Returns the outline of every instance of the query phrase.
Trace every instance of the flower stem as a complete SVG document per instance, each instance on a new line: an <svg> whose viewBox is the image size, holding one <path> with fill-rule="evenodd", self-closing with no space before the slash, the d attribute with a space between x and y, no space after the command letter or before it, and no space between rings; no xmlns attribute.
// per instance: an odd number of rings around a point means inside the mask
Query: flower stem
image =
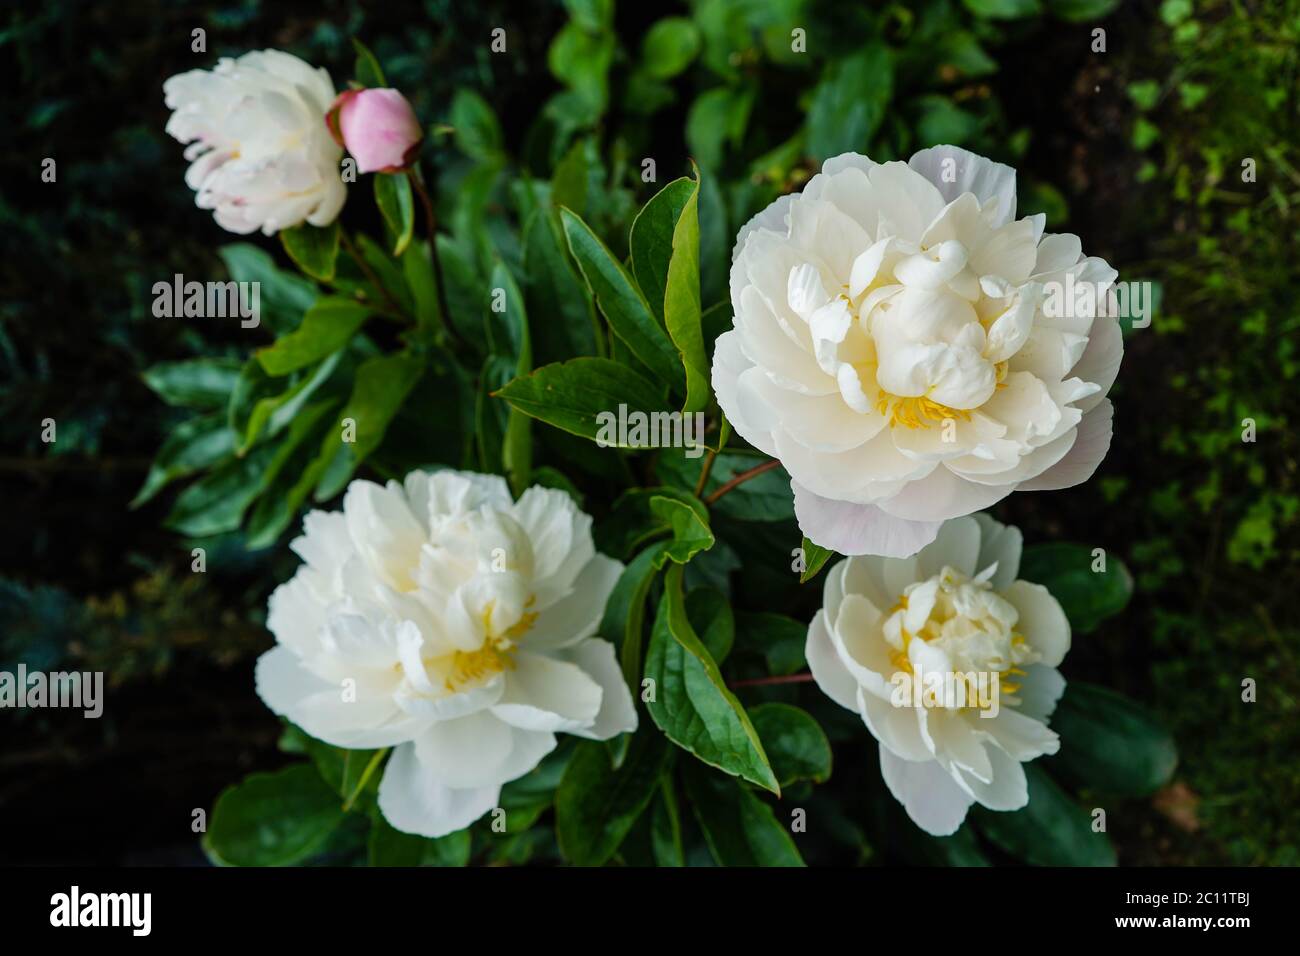
<svg viewBox="0 0 1300 956"><path fill-rule="evenodd" d="M339 233L341 244L369 282L380 292L392 313L404 317L404 313L390 292L366 262L344 229L340 229Z"/></svg>
<svg viewBox="0 0 1300 956"><path fill-rule="evenodd" d="M720 416L720 422L717 449L708 449L708 454L704 462L694 493L697 498L701 498L706 487L714 463L717 456L724 448L729 437L730 431L729 424L725 416Z"/></svg>
<svg viewBox="0 0 1300 956"><path fill-rule="evenodd" d="M723 485L705 499L706 504L711 505L717 502L720 498L739 485L763 473L779 466L780 462L775 458L737 475Z"/></svg>
<svg viewBox="0 0 1300 956"><path fill-rule="evenodd" d="M812 673L799 673L791 675L774 676L738 681L729 685L733 688L767 686L810 682L814 680Z"/></svg>
<svg viewBox="0 0 1300 956"><path fill-rule="evenodd" d="M364 769L356 787L344 803L342 808L345 812L349 811L365 788L369 780L390 748L383 748L376 751Z"/></svg>
<svg viewBox="0 0 1300 956"><path fill-rule="evenodd" d="M453 325L449 312L443 273L436 245L437 233L437 221L432 200L424 184L422 175L415 166L407 170L407 175L422 204L427 226L430 257L435 280L441 325L440 334L444 338L453 333Z"/></svg>

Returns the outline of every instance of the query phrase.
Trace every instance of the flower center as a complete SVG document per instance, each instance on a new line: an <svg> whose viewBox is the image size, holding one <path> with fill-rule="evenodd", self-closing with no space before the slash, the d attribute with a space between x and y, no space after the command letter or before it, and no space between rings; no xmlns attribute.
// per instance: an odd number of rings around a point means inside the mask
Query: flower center
<svg viewBox="0 0 1300 956"><path fill-rule="evenodd" d="M454 693L469 685L479 683L499 673L516 668L514 654L518 647L518 642L531 628L538 616L538 611L525 611L514 624L498 633L492 632L491 619L496 602L490 600L483 610L481 617L486 637L482 645L474 651L456 651L444 660L444 685L448 691ZM536 601L535 595L528 598L524 608L532 607Z"/></svg>
<svg viewBox="0 0 1300 956"><path fill-rule="evenodd" d="M890 427L899 425L912 429L926 429L949 420L970 422L972 409L958 409L936 402L925 395L902 397L893 395L880 388L877 395L876 409L883 416L887 416ZM1006 388L1005 380L1008 374L1008 361L995 363L996 389Z"/></svg>
<svg viewBox="0 0 1300 956"><path fill-rule="evenodd" d="M971 578L947 566L930 580L910 585L888 613L884 627L885 638L890 647L890 661L897 670L916 677L909 651L913 641L920 639L945 653L953 680L966 686L966 702L978 701L979 681L996 680L1000 696L1013 698L1023 684L1014 679L1026 676L1023 666L1034 662L1038 656L1015 626L1019 615L1014 607L995 592L987 581Z"/></svg>
<svg viewBox="0 0 1300 956"><path fill-rule="evenodd" d="M970 422L970 410L955 409L934 401L926 396L899 397L882 391L878 395L876 408L880 414L887 417L891 426L901 425L910 429L928 429L933 424L940 424L947 420L959 419Z"/></svg>

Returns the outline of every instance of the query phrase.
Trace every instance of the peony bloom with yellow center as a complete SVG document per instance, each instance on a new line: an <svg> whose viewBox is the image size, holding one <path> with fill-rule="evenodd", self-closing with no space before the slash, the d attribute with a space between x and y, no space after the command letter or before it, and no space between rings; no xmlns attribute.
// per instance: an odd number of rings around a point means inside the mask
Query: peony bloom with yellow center
<svg viewBox="0 0 1300 956"><path fill-rule="evenodd" d="M291 54L275 50L253 51L236 58L222 58L212 71L192 70L169 78L163 85L166 106L173 111L165 131L187 146L184 156L191 162L184 179L195 192L197 207L213 210L215 221L225 230L244 235L260 229L266 235L305 223L325 227L336 219L347 197L340 170L342 149L330 136L325 117L336 96L332 82L325 69L315 69Z"/></svg>
<svg viewBox="0 0 1300 956"><path fill-rule="evenodd" d="M401 483L352 482L339 512L310 512L291 547L306 562L270 598L268 624L278 643L257 664L257 691L267 705L314 737L341 748L394 747L379 788L379 807L391 825L404 831L434 838L463 828L496 806L502 784L531 771L555 745L557 731L602 740L637 728L636 710L609 641L592 638L623 565L594 551L589 518L561 491L533 486L514 502L502 478L465 472L412 473Z"/></svg>
<svg viewBox="0 0 1300 956"><path fill-rule="evenodd" d="M1058 750L1058 737L1046 724L1066 685L1057 668L1070 646L1070 626L1059 604L1044 587L1017 579L1022 542L1020 533L982 514L946 521L933 542L906 559L856 555L835 565L826 576L823 605L810 626L805 654L819 688L842 706L859 714L879 744L880 766L885 783L916 824L933 835L949 835L961 825L972 802L1001 812L1019 809L1029 801L1023 763Z"/></svg>
<svg viewBox="0 0 1300 956"><path fill-rule="evenodd" d="M712 377L720 405L741 437L780 460L791 475L798 524L812 542L844 554L908 556L933 539L943 521L986 508L1015 490L1052 490L1087 481L1105 455L1111 437L1111 406L1104 396L1115 380L1123 351L1118 322L1097 312L1117 274L1101 259L1084 256L1077 236L1044 234L1044 216L1015 219L1015 170L956 147L942 146L920 151L907 162L878 163L854 153L828 160L801 192L778 199L739 231L729 280L735 326L716 340ZM1050 319L1043 310L1054 290L1086 287L1092 292Z"/></svg>

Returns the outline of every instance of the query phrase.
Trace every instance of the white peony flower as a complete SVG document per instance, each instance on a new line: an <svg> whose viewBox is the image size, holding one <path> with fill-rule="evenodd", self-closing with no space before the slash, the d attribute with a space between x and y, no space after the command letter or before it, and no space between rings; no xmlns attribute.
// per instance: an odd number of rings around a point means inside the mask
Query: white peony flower
<svg viewBox="0 0 1300 956"><path fill-rule="evenodd" d="M735 326L716 340L712 379L719 402L737 432L790 471L798 523L811 541L842 553L907 556L933 539L942 521L987 507L1014 491L1066 488L1089 478L1110 446L1111 406L1104 397L1116 377L1123 349L1116 320L1096 317L1096 299L1051 320L1043 312L1044 291L1068 280L1104 292L1118 275L1101 259L1084 257L1075 235L1044 235L1042 215L1015 220L1015 170L955 147L940 146L918 152L909 162L876 163L856 153L829 159L800 194L783 196L747 224L737 237L729 282Z"/></svg>
<svg viewBox="0 0 1300 956"><path fill-rule="evenodd" d="M501 785L530 771L556 744L556 731L602 740L637 728L637 714L610 642L592 638L622 564L595 552L588 518L563 491L532 487L514 503L503 479L469 472L410 473L403 484L352 481L340 512L310 512L292 548L306 563L270 598L268 624L278 643L257 664L257 692L271 709L326 743L345 748L395 747L379 787L379 807L394 828L435 838L463 828L497 805Z"/></svg>
<svg viewBox="0 0 1300 956"><path fill-rule="evenodd" d="M165 104L174 111L166 126L167 133L188 146L184 157L192 162L185 176L200 208L213 209L217 223L228 231L245 235L259 229L268 235L304 222L325 227L337 217L347 195L339 173L342 148L331 137L324 119L336 96L333 85L325 69L315 69L289 53L273 50L250 52L236 59L223 58L212 71L193 70L169 78L164 84Z"/></svg>
<svg viewBox="0 0 1300 956"><path fill-rule="evenodd" d="M886 785L917 825L933 835L949 835L960 826L973 801L1000 812L1025 807L1028 797L1023 762L1058 751L1058 736L1045 725L1066 685L1057 668L1071 644L1070 627L1059 604L1044 587L1017 579L1022 542L1019 531L978 514L946 522L933 542L907 558L851 557L832 567L824 585L824 605L810 626L805 653L817 685L838 704L858 713L879 743L880 766Z"/></svg>

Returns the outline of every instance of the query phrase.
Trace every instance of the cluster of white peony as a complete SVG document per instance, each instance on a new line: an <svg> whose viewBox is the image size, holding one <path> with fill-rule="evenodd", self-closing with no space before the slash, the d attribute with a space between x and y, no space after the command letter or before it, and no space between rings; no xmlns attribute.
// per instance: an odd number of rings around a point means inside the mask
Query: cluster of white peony
<svg viewBox="0 0 1300 956"><path fill-rule="evenodd" d="M800 194L782 197L744 226L736 239L729 283L735 326L716 340L712 379L718 402L740 436L787 467L799 525L812 542L851 557L831 569L805 648L815 682L835 702L858 713L877 740L884 782L918 825L934 835L956 831L972 803L1009 812L1028 802L1024 762L1058 749L1046 722L1065 686L1057 667L1070 645L1070 627L1057 601L1043 587L1017 580L1021 534L977 512L1016 490L1050 490L1085 482L1108 451L1111 429L1110 390L1123 352L1118 324L1095 310L1047 316L1044 289L1088 282L1099 303L1117 275L1104 261L1083 255L1077 236L1044 234L1043 216L1016 219L1015 170L953 146L938 146L883 165L852 152L829 160ZM346 749L394 747L379 788L379 808L397 829L433 837L462 829L497 805L502 784L531 771L564 732L601 740L636 729L637 712L610 643L592 637L623 566L593 550L589 519L564 492L532 487L514 502L501 477L443 471L411 473L402 484L351 483L339 513L311 512L292 547L306 563L271 598L268 625L278 644L257 663L257 690L269 707L318 739ZM414 160L423 132L408 102L395 90L349 90L337 98L329 75L284 52L267 50L173 77L164 84L170 134L188 145L186 181L224 229L239 233L332 223L346 199L338 165L346 147L363 171L396 172ZM961 699L927 697L900 706L892 687L922 673L957 682ZM990 676L1000 706L982 710L965 691Z"/></svg>

